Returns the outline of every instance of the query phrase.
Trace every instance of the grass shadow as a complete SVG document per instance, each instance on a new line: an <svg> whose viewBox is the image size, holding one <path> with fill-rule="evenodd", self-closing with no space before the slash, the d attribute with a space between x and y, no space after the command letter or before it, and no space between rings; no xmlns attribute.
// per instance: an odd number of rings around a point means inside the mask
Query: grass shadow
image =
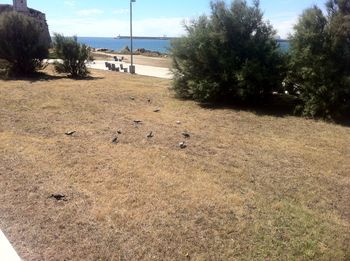
<svg viewBox="0 0 350 261"><path fill-rule="evenodd" d="M350 128L350 114L348 115L343 117L335 120L334 123L340 125L344 127Z"/></svg>
<svg viewBox="0 0 350 261"><path fill-rule="evenodd" d="M214 103L200 103L200 107L207 109L229 109L239 111L247 111L253 113L258 116L272 116L282 118L288 116L300 116L295 113L295 108L298 104L298 99L292 96L284 95L274 95L269 103L263 103L250 105L243 103L235 103L235 104L228 102L218 103L212 104Z"/></svg>
<svg viewBox="0 0 350 261"><path fill-rule="evenodd" d="M78 78L68 77L70 76L65 74L59 75L52 75L45 72L36 72L35 74L28 76L12 76L1 78L1 80L8 81L20 80L27 81L31 82L31 83L43 81L52 81L56 80L69 79L79 81L86 81L101 80L105 78L103 77L97 77L89 76L82 78Z"/></svg>
<svg viewBox="0 0 350 261"><path fill-rule="evenodd" d="M275 95L269 103L263 104L248 105L246 104L234 104L226 102L222 103L201 103L199 104L202 108L207 109L229 109L237 111L243 111L250 112L258 116L271 116L279 118L289 117L287 116L303 117L301 114L296 112L296 107L301 103L297 98L290 95L278 94L280 95ZM323 120L327 122L343 126L344 127L350 127L350 113L344 116L331 120ZM315 120L321 120L316 118Z"/></svg>
<svg viewBox="0 0 350 261"><path fill-rule="evenodd" d="M105 78L103 77L96 77L92 76L88 76L83 78L80 78L66 77L73 80L81 81L85 81L83 80L88 81L101 80Z"/></svg>

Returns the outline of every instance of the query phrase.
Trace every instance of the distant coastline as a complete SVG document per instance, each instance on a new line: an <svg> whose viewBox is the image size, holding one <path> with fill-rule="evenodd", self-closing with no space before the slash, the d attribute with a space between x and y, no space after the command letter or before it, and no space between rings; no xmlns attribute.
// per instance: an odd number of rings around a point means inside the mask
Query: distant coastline
<svg viewBox="0 0 350 261"><path fill-rule="evenodd" d="M133 36L133 39L140 40L169 40L178 39L182 37L173 37L161 36L157 37L147 36ZM130 36L120 36L114 37L114 39L130 39ZM277 42L289 42L289 40L285 39L276 39Z"/></svg>
<svg viewBox="0 0 350 261"><path fill-rule="evenodd" d="M133 39L140 40L171 40L179 38L180 37L168 37L164 36L160 37L156 37L140 36L133 36ZM130 36L118 36L113 39L130 39Z"/></svg>

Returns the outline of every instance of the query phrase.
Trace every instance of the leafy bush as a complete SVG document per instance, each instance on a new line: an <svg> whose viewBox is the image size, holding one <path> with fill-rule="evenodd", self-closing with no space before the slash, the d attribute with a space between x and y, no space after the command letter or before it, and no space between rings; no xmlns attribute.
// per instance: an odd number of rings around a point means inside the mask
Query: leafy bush
<svg viewBox="0 0 350 261"><path fill-rule="evenodd" d="M89 73L89 72L86 66L86 62L92 61L92 57L90 47L83 44L79 44L76 36L72 37L65 37L60 34L54 34L54 48L56 56L60 59L62 59L62 63L57 61L55 64L55 68L57 72L62 73L69 73L73 78L80 77L86 77Z"/></svg>
<svg viewBox="0 0 350 261"><path fill-rule="evenodd" d="M254 6L248 6L246 1L235 0L228 9L224 1L211 2L212 13L210 17L203 16L186 26L187 36L172 41L171 52L173 59L173 71L174 75L173 88L178 96L203 101L216 101L227 100L231 101L256 102L264 101L271 97L273 91L282 90L282 84L285 73L285 60L274 37L276 33L271 26L263 20L263 15L259 7L259 1L254 1Z"/></svg>
<svg viewBox="0 0 350 261"><path fill-rule="evenodd" d="M10 67L8 62L6 60L0 59L0 79L3 78L7 78L8 74L9 68Z"/></svg>
<svg viewBox="0 0 350 261"><path fill-rule="evenodd" d="M7 69L10 74L19 75L29 75L42 68L42 60L47 57L49 44L41 40L41 30L35 20L19 13L11 12L0 15L0 59L7 61Z"/></svg>
<svg viewBox="0 0 350 261"><path fill-rule="evenodd" d="M291 54L290 73L289 77L294 85L300 93L300 97L304 103L299 108L305 116L329 118L338 116L350 110L350 0L331 0L326 3L328 15L326 17L319 8L315 6L304 11L295 27L295 33L291 38Z"/></svg>

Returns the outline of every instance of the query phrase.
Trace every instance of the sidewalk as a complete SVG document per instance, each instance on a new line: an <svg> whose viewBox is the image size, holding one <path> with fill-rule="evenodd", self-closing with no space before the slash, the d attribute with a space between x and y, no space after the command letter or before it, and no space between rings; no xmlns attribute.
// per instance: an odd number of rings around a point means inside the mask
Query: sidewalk
<svg viewBox="0 0 350 261"><path fill-rule="evenodd" d="M3 261L19 261L21 260L14 249L1 230L0 231L0 260Z"/></svg>
<svg viewBox="0 0 350 261"><path fill-rule="evenodd" d="M140 65L135 65L136 70L136 74L141 75L150 76L160 78L168 79L172 79L173 76L171 71L167 68L156 67L152 66ZM128 63L122 62L102 61L98 60L87 64L87 67L92 69L107 70L109 69L105 66L105 62L110 62L108 63L115 64L118 68L122 63L124 68L128 68L129 69L130 64Z"/></svg>

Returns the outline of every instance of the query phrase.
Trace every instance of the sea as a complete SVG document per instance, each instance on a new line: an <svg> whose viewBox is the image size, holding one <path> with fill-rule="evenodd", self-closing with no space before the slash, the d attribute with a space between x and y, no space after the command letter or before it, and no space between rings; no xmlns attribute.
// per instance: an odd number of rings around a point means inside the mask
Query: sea
<svg viewBox="0 0 350 261"><path fill-rule="evenodd" d="M93 48L103 48L111 50L118 51L124 49L127 45L130 49L130 39L115 39L112 37L78 37L78 42L85 44ZM168 53L170 46L170 40L160 40L138 39L133 39L133 49L135 50L139 48L143 48L147 50L156 51L163 53Z"/></svg>
<svg viewBox="0 0 350 261"><path fill-rule="evenodd" d="M89 46L93 48L103 48L111 50L118 51L124 49L127 45L130 49L130 39L115 39L112 37L78 37L78 42ZM135 50L139 48L143 48L147 50L156 51L163 53L168 53L170 46L170 40L140 39L133 39L133 49ZM278 43L280 43L280 47L283 52L287 52L289 48L289 42L282 41Z"/></svg>

